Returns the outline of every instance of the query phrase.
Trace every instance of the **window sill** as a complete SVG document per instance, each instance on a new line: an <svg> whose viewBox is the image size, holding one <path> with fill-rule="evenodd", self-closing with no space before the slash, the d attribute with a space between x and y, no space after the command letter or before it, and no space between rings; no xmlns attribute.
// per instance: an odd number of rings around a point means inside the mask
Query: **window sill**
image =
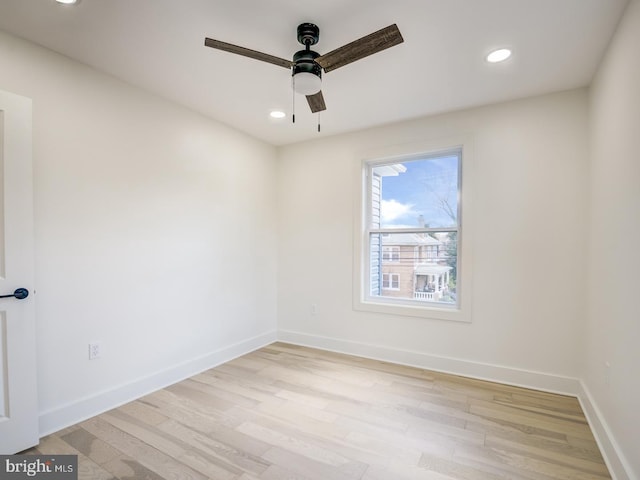
<svg viewBox="0 0 640 480"><path fill-rule="evenodd" d="M471 316L467 310L455 307L437 306L411 305L404 303L396 303L389 299L379 300L370 300L355 301L353 306L354 310L359 311L389 315L406 316L428 319L442 320L466 323L471 323Z"/></svg>

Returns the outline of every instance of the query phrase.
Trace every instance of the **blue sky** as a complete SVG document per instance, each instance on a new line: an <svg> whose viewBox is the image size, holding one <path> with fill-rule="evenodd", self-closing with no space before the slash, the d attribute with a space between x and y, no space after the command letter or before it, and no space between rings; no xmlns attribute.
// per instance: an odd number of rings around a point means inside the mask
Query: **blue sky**
<svg viewBox="0 0 640 480"><path fill-rule="evenodd" d="M401 163L408 169L397 176L386 176L382 178L382 219L385 227L411 227L418 226L418 218L422 214L425 222L431 227L453 226L455 223L445 211L445 202L455 214L457 210L457 188L458 160L457 156L449 155L421 160L410 161Z"/></svg>

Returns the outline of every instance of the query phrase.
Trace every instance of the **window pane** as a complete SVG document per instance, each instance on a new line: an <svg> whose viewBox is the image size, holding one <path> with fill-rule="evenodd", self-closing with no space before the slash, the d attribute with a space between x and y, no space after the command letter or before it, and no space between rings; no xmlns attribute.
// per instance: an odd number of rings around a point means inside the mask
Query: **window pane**
<svg viewBox="0 0 640 480"><path fill-rule="evenodd" d="M388 248L397 250L398 257L394 261L392 256L374 256L374 249L371 250L371 296L395 298L429 303L456 305L457 283L457 232L436 232L434 233L412 233L370 234L371 246L382 247L383 252Z"/></svg>
<svg viewBox="0 0 640 480"><path fill-rule="evenodd" d="M459 158L457 154L448 153L442 156L374 167L371 179L371 216L370 220L372 228L400 228L427 227L433 228L454 227L458 226L458 178Z"/></svg>

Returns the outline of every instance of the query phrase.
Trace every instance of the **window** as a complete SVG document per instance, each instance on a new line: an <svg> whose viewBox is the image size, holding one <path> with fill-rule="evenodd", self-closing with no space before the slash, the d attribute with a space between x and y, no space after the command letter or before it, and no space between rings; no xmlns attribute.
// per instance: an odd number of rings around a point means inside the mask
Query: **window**
<svg viewBox="0 0 640 480"><path fill-rule="evenodd" d="M392 290L400 290L400 279L399 274L386 273L382 275L383 281L382 288Z"/></svg>
<svg viewBox="0 0 640 480"><path fill-rule="evenodd" d="M468 302L470 286L467 264L462 270L462 175L463 171L462 146L429 153L380 159L363 161L363 187L362 220L359 224L360 254L357 258L357 282L359 289L355 308L379 312L468 321ZM468 259L469 250L467 245L465 258Z"/></svg>
<svg viewBox="0 0 640 480"><path fill-rule="evenodd" d="M383 249L383 261L388 262L396 262L400 261L400 248L393 246L390 247L386 245Z"/></svg>

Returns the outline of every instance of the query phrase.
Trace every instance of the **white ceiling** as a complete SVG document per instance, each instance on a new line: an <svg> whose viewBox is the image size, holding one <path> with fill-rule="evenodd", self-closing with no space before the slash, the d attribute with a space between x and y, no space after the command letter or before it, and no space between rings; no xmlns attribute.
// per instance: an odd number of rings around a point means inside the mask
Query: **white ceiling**
<svg viewBox="0 0 640 480"><path fill-rule="evenodd" d="M76 6L62 6L51 0L0 0L0 28L63 54L198 111L277 146L421 116L588 85L628 0L253 0L82 0ZM322 88L328 109L321 115L322 133L316 133L317 115L311 114L303 96L296 97L296 124L292 126L290 118L274 121L267 114L273 109L292 110L290 71L280 67L202 46L206 36L288 59L301 47L296 38L296 26L304 21L320 26L320 41L313 50L324 53L395 22L406 42L324 75ZM506 46L514 49L514 56L503 64L489 65L483 56L493 48Z"/></svg>

